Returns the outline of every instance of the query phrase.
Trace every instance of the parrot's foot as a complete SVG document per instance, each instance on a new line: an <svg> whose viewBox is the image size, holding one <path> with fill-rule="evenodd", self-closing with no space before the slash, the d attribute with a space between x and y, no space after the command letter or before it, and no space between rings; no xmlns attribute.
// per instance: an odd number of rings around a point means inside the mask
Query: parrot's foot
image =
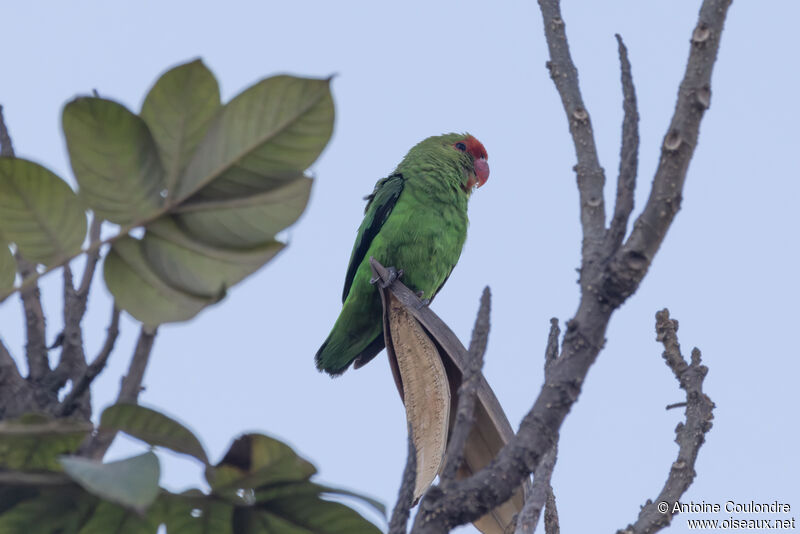
<svg viewBox="0 0 800 534"><path fill-rule="evenodd" d="M394 281L402 277L405 272L401 269L399 270L392 266L386 268L388 272L388 278L386 281L382 281L378 276L376 276L370 279L370 283L373 284L379 283L380 287L384 289L391 285Z"/></svg>
<svg viewBox="0 0 800 534"><path fill-rule="evenodd" d="M420 304L418 308L426 307L430 304L431 300L432 299L423 298L425 293L423 292L425 291L416 291L415 294L420 300Z"/></svg>

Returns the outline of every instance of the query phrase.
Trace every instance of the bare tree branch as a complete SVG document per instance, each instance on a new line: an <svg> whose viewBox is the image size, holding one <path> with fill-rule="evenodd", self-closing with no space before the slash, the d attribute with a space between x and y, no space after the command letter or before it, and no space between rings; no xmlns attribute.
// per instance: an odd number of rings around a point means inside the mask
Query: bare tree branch
<svg viewBox="0 0 800 534"><path fill-rule="evenodd" d="M24 406L33 405L33 391L30 384L22 377L14 360L1 338L0 341L0 420L12 417L16 417L25 411Z"/></svg>
<svg viewBox="0 0 800 534"><path fill-rule="evenodd" d="M28 379L36 383L43 379L50 370L47 352L45 318L41 302L41 293L38 285L34 283L19 292L24 312L26 329L26 358L29 369ZM23 281L37 274L34 266L25 260L18 251L14 254L17 261L18 269Z"/></svg>
<svg viewBox="0 0 800 534"><path fill-rule="evenodd" d="M577 162L575 168L580 196L580 212L583 235L582 254L581 281L582 286L591 278L590 271L599 267L598 245L603 242L605 233L605 206L603 192L605 176L599 161L589 113L584 104L579 87L578 72L572 60L567 41L564 21L561 14L558 0L539 0L550 58L546 65L556 86L569 122L569 126L576 152Z"/></svg>
<svg viewBox="0 0 800 534"><path fill-rule="evenodd" d="M455 482L458 470L463 462L465 446L475 421L475 415L474 411L478 385L489 335L490 323L491 294L489 288L485 287L481 297L479 309L473 330L468 353L468 360L461 384L458 390L458 399L455 419L450 436L444 465L440 477L440 484L445 490Z"/></svg>
<svg viewBox="0 0 800 534"><path fill-rule="evenodd" d="M152 329L143 325L140 332L127 374L122 378L120 390L116 402L136 403L142 388L141 386L158 328ZM82 455L101 460L116 435L116 431L100 429L97 433L81 451Z"/></svg>
<svg viewBox="0 0 800 534"><path fill-rule="evenodd" d="M639 118L635 90L632 77L631 66L628 59L627 50L621 37L617 34L620 64L624 115L623 119L619 171L617 183L615 208L613 217L606 235L606 245L605 250L607 254L613 254L622 243L626 233L627 224L634 205L634 194L638 164L638 151L639 145L638 124Z"/></svg>
<svg viewBox="0 0 800 534"><path fill-rule="evenodd" d="M100 247L91 248L86 257L86 262L80 285L76 290L73 284L73 276L69 263L64 264L64 329L60 337L63 345L61 356L59 363L49 380L50 386L57 391L63 387L67 379L71 378L75 381L86 373L86 360L83 348L82 331L80 324L86 312L89 291L100 255ZM102 221L93 214L89 230L89 245L99 242Z"/></svg>
<svg viewBox="0 0 800 534"><path fill-rule="evenodd" d="M527 498L517 520L516 534L533 534L538 524L542 511L545 507L549 495L552 495L551 479L557 457L557 445L554 445L544 456L535 470L532 489ZM550 318L551 325L545 352L545 378L549 375L551 369L558 356L558 343L560 331L557 318Z"/></svg>
<svg viewBox="0 0 800 534"><path fill-rule="evenodd" d="M14 360L7 348L0 338L0 384L4 383L6 380L10 379L14 380L22 378Z"/></svg>
<svg viewBox="0 0 800 534"><path fill-rule="evenodd" d="M690 52L684 77L680 85L675 111L661 147L661 154L647 203L635 222L630 236L606 269L604 284L613 303L622 302L635 291L643 278L681 204L683 187L689 163L697 144L700 122L710 104L711 92L711 75L716 59L725 18L731 0L705 0L702 5L698 21L692 35Z"/></svg>
<svg viewBox="0 0 800 534"><path fill-rule="evenodd" d="M543 456L556 442L561 424L579 395L589 370L605 341L605 334L611 315L638 287L663 239L677 209L689 162L696 142L699 123L708 102L710 77L717 54L721 35L730 0L703 0L674 116L662 150L662 161L656 173L648 203L637 221L627 242L611 258L603 258L602 243L596 240L597 228L586 228L598 219L596 212L584 209L584 199L594 199L598 183L602 184L602 175L591 174L592 179L582 180L579 158L579 182L584 230L581 297L577 313L567 324L560 357L555 361L541 391L532 408L524 418L517 433L486 468L455 484L446 494L434 495L428 492L415 519L413 532L445 532L454 526L473 521L510 497L514 488L537 467ZM578 78L564 64L567 44L556 0L539 0L545 22L545 32L553 60L550 69L566 110L572 128L581 120L574 117L575 110L568 104L574 101ZM593 273L592 258L600 258L604 268L588 279L586 274ZM574 136L577 153L594 148ZM589 132L588 124L580 130L582 134ZM469 509L462 505L469 498Z"/></svg>
<svg viewBox="0 0 800 534"><path fill-rule="evenodd" d="M410 513L410 510L413 505L414 490L416 481L416 449L414 443L411 426L409 424L408 429L408 444L407 461L403 472L401 485L398 493L398 497L389 523L388 534L405 534Z"/></svg>
<svg viewBox="0 0 800 534"><path fill-rule="evenodd" d="M650 534L658 531L669 525L673 516L673 506L690 486L696 474L694 468L699 450L712 426L714 403L702 390L703 382L708 371L707 367L701 364L701 354L697 348L692 349L691 362L687 362L681 353L677 335L678 321L669 318L669 310L665 309L656 314L656 324L657 340L663 343L665 349L663 357L686 393L685 423L680 423L676 429L676 442L679 446L678 457L672 465L666 482L655 502L649 501L643 506L635 523L617 532L621 534ZM658 510L658 506L666 506L666 513Z"/></svg>
<svg viewBox="0 0 800 534"><path fill-rule="evenodd" d="M72 389L61 404L60 416L69 416L78 406L76 402L88 389L94 379L102 372L113 349L117 338L119 334L119 327L120 311L114 303L112 310L111 321L107 330L107 337L101 350L86 370L82 377L74 384Z"/></svg>

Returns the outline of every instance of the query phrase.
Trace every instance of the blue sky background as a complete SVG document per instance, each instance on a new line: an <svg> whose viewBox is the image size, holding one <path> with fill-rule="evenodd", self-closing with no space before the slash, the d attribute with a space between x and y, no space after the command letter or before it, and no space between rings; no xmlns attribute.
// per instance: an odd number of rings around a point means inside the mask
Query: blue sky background
<svg viewBox="0 0 800 534"><path fill-rule="evenodd" d="M317 77L338 73L333 85L337 116L333 140L311 170L317 178L306 214L287 234L291 245L271 264L231 290L226 300L188 323L161 327L140 402L173 414L197 432L215 461L241 431L260 431L286 440L320 469L319 480L365 492L393 506L406 452L404 412L384 357L334 380L314 370L313 356L337 317L344 274L366 195L422 137L452 131L470 131L489 151L490 180L471 200L469 234L461 261L432 307L466 341L484 285L493 291L492 327L484 371L515 428L542 384L543 353L550 316L566 321L576 309L580 235L573 149L560 101L544 66L547 55L537 3L511 0L504 2L187 2L15 2L3 6L1 103L19 156L34 159L72 180L60 126L60 109L69 98L96 90L138 111L148 88L166 68L200 56L217 75L225 101L262 77L283 72ZM714 425L697 463L697 478L683 501L789 502L794 517L800 516L798 405L798 205L800 181L797 51L798 2L736 2L730 11L712 84L712 99L689 172L681 210L639 291L612 318L607 342L563 428L554 481L563 532L612 532L634 520L645 500L657 496L677 452L673 430L684 414L663 407L684 399L655 342L654 313L666 305L679 320L684 353L698 345L709 371L705 389L717 405ZM621 33L629 48L641 114L641 144L636 214L645 201L684 68L700 2L564 2L563 16L608 182L616 178L622 110L615 33ZM135 342L138 326L126 317L116 353L93 389L97 411L112 402ZM103 343L110 300L102 281L97 280L84 324L87 352L92 357ZM164 485L177 490L201 484L199 465L165 452ZM0 304L0 335L17 356L23 353L22 319L17 298ZM43 282L50 340L60 331L60 276ZM115 458L139 449L137 443L119 441L110 453ZM672 532L686 531L685 518L727 519L724 514L677 518Z"/></svg>

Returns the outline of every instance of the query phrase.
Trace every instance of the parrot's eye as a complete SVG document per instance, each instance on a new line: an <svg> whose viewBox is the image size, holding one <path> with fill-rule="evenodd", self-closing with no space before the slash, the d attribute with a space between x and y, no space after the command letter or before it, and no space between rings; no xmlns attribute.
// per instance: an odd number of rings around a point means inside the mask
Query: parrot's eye
<svg viewBox="0 0 800 534"><path fill-rule="evenodd" d="M467 147L466 147L465 143L461 142L459 142L455 144L455 148L463 152L466 152Z"/></svg>

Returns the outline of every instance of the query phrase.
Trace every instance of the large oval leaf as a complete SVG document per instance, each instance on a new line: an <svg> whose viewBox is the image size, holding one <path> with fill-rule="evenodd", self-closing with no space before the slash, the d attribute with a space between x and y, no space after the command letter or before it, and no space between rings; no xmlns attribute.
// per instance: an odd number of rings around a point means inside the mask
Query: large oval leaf
<svg viewBox="0 0 800 534"><path fill-rule="evenodd" d="M161 508L159 518L166 525L168 534L233 534L233 529L232 519L234 508L230 503L213 499L202 494L198 495L185 494L177 495L164 492L158 498L157 505Z"/></svg>
<svg viewBox="0 0 800 534"><path fill-rule="evenodd" d="M144 515L139 512L124 508L109 502L100 502L84 525L77 534L156 534L159 530L159 521L153 518L149 512Z"/></svg>
<svg viewBox="0 0 800 534"><path fill-rule="evenodd" d="M59 471L58 455L74 452L92 430L92 424L64 419L55 420L40 414L31 413L24 415L17 419L0 422L0 470L44 470Z"/></svg>
<svg viewBox="0 0 800 534"><path fill-rule="evenodd" d="M23 500L10 509L0 514L0 533L7 534L72 534L79 531L87 515L96 504L96 500L77 488L70 487L66 488L41 488L36 497Z"/></svg>
<svg viewBox="0 0 800 534"><path fill-rule="evenodd" d="M178 178L183 171L197 145L206 133L211 122L221 108L219 87L216 78L200 59L176 67L163 74L149 92L142 106L141 116L147 124L156 142L163 166L166 172L166 188L171 193ZM168 192L168 201L171 196Z"/></svg>
<svg viewBox="0 0 800 534"><path fill-rule="evenodd" d="M332 496L350 498L358 500L368 505L385 517L386 511L385 505L375 499L362 494L343 489L321 485L308 481L300 481L273 485L255 491L254 496L255 502L263 504L275 499L280 499L300 497L319 496L324 494Z"/></svg>
<svg viewBox="0 0 800 534"><path fill-rule="evenodd" d="M285 245L277 241L272 240L263 245L249 249L235 249L214 247L203 243L193 238L185 232L170 218L162 218L147 227L147 233L142 242L144 253L151 267L161 278L174 287L191 294L209 296L219 295L227 289L258 269L274 257Z"/></svg>
<svg viewBox="0 0 800 534"><path fill-rule="evenodd" d="M283 75L266 79L247 89L228 103L212 125L195 152L178 184L177 198L182 201L205 187L204 198L238 195L234 190L241 187L263 191L300 174L317 158L327 143L333 131L334 108L328 80L301 78Z"/></svg>
<svg viewBox="0 0 800 534"><path fill-rule="evenodd" d="M144 441L150 445L167 447L173 451L190 455L207 464L208 459L204 449L196 436L186 427L162 413L136 404L121 403L109 407L103 411L100 423L102 428L122 431Z"/></svg>
<svg viewBox="0 0 800 534"><path fill-rule="evenodd" d="M0 158L0 229L5 240L15 243L24 257L30 261L47 265L56 264L77 253L83 243L87 227L85 211L72 189L55 174L38 164L24 159Z"/></svg>
<svg viewBox="0 0 800 534"><path fill-rule="evenodd" d="M148 452L144 454L113 462L103 463L77 456L65 456L59 459L64 471L87 491L105 500L110 501L142 513L157 497L159 490L158 482L160 473L159 461L154 453Z"/></svg>
<svg viewBox="0 0 800 534"><path fill-rule="evenodd" d="M119 224L127 224L150 217L160 210L164 202L165 177L153 137L144 121L120 104L106 99L90 97L82 97L69 102L64 108L62 121L72 168L80 187L79 194L100 217Z"/></svg>
<svg viewBox="0 0 800 534"><path fill-rule="evenodd" d="M151 269L143 253L140 241L131 237L124 237L115 242L109 251L104 264L104 275L107 287L116 299L117 305L148 326L156 326L163 323L188 320L196 315L206 306L218 300L217 298L202 298L179 291L166 283Z"/></svg>
<svg viewBox="0 0 800 534"><path fill-rule="evenodd" d="M278 440L259 434L246 434L236 439L221 462L215 466L207 468L206 477L214 492L230 490L258 488L277 483L308 480L316 471L313 465L299 456L286 444Z"/></svg>
<svg viewBox="0 0 800 534"><path fill-rule="evenodd" d="M272 240L277 233L296 221L305 209L309 198L312 178L300 177L286 183L281 187L267 192L246 197L218 200L208 200L184 204L176 210L178 222L196 239L217 247L242 248L256 247Z"/></svg>
<svg viewBox="0 0 800 534"><path fill-rule="evenodd" d="M246 533L268 534L276 532L319 534L380 534L380 529L368 521L356 511L342 504L323 500L316 497L301 497L295 497L271 501L265 506L252 509L237 510L238 524L246 525Z"/></svg>

